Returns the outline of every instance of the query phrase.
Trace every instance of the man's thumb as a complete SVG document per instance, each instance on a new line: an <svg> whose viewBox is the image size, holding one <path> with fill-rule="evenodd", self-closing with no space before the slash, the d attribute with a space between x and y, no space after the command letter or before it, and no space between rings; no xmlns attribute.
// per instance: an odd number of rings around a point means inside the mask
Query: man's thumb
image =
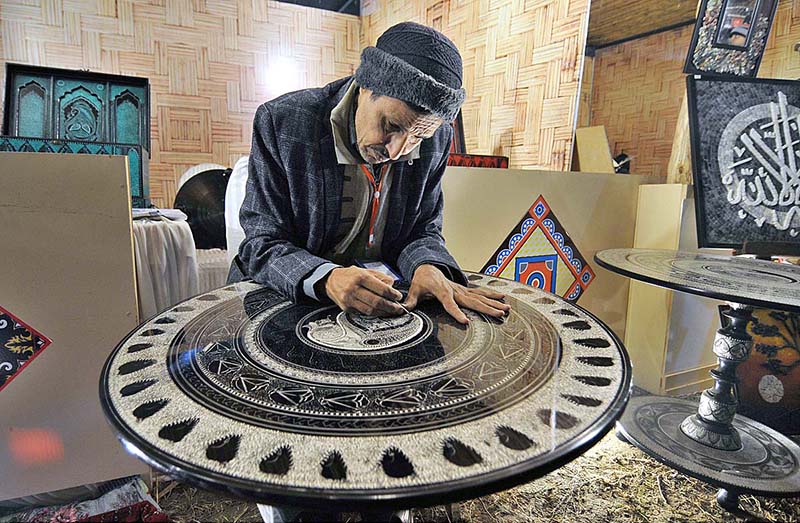
<svg viewBox="0 0 800 523"><path fill-rule="evenodd" d="M418 299L419 295L418 291L413 287L409 292L404 303L403 304L406 308L410 310L416 307L418 303Z"/></svg>

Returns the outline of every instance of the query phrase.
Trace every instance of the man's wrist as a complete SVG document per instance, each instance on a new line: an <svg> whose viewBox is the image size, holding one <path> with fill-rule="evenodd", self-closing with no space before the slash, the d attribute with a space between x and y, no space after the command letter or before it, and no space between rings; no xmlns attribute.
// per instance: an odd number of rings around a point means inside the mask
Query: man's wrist
<svg viewBox="0 0 800 523"><path fill-rule="evenodd" d="M320 299L320 300L324 299L331 300L328 290L328 282L331 276L336 269L342 268L337 266L332 269L315 284L315 292Z"/></svg>

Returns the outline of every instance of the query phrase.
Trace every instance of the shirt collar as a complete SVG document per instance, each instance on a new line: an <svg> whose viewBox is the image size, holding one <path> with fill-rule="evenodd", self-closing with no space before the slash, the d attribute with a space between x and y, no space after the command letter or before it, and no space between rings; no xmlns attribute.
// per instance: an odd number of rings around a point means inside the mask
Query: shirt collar
<svg viewBox="0 0 800 523"><path fill-rule="evenodd" d="M358 86L353 79L343 97L331 112L330 120L333 133L334 146L338 163L348 165L366 164L358 152L357 142L355 130L355 111L358 92ZM399 158L395 162L415 160L420 156L418 143L409 153Z"/></svg>

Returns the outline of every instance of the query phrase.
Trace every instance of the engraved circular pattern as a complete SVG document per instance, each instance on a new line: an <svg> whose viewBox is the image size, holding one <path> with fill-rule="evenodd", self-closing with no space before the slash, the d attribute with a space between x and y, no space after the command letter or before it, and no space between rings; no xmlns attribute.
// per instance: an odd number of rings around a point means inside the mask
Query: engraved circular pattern
<svg viewBox="0 0 800 523"><path fill-rule="evenodd" d="M299 320L296 325L296 335L307 344L323 350L351 352L356 351L368 352L374 355L389 350L396 350L414 343L418 336L424 337L423 330L430 331L431 322L415 311L398 317L384 318L368 318L358 314L343 312L336 305L326 309L315 310Z"/></svg>
<svg viewBox="0 0 800 523"><path fill-rule="evenodd" d="M612 249L598 252L594 260L607 269L649 283L681 291L742 304L800 312L800 266L745 258L677 251L648 249Z"/></svg>
<svg viewBox="0 0 800 523"><path fill-rule="evenodd" d="M469 311L470 326L459 326L435 303L423 303L415 312L425 325L419 333L374 353L318 345L304 335L303 322L333 319L338 312L315 305L290 304L268 289L252 283L235 284L194 299L163 313L176 321L156 324L161 315L138 327L113 351L104 368L101 385L102 407L128 449L155 466L202 486L234 491L264 501L327 503L401 502L467 497L476 489L498 490L545 473L560 460L569 460L595 442L615 420L626 402L631 375L627 355L619 340L588 312L551 294L510 281L471 274L473 284L500 283L514 312L502 323ZM164 333L142 337L157 324Z"/></svg>
<svg viewBox="0 0 800 523"><path fill-rule="evenodd" d="M723 488L732 488L743 493L790 496L800 494L800 465L797 460L800 448L788 438L765 426L741 416L734 418L733 423L741 438L743 449L736 451L717 450L697 443L681 432L680 425L683 420L697 412L697 402L686 400L649 396L632 397L620 423L621 429L627 439L653 457L689 475Z"/></svg>
<svg viewBox="0 0 800 523"><path fill-rule="evenodd" d="M335 317L334 309L310 305L288 304L267 289L251 294L252 298L263 297L261 310L252 309L245 315L254 319L247 322L229 306L220 306L192 320L171 345L168 354L170 375L184 394L221 413L251 424L300 433L362 436L372 433L404 433L461 423L514 403L532 392L550 377L557 361L558 337L552 326L537 312L523 304L496 328L507 339L493 351L490 343L474 343L475 339L492 339L476 314L471 315L483 336L469 336L441 307L424 304L415 316L426 318L428 336L417 344L397 343L402 350L364 355L363 350L329 352L301 334L302 327L322 316Z"/></svg>

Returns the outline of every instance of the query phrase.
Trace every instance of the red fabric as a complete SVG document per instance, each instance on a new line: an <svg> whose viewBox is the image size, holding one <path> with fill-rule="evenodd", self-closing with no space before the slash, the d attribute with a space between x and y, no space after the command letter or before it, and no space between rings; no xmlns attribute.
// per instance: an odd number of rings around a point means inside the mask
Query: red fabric
<svg viewBox="0 0 800 523"><path fill-rule="evenodd" d="M502 156L486 155L463 154L457 153L450 153L447 164L449 166L479 167L488 168L508 168L509 161L507 157Z"/></svg>
<svg viewBox="0 0 800 523"><path fill-rule="evenodd" d="M167 514L161 511L148 501L142 501L133 505L87 518L78 520L79 522L96 523L133 523L137 522L152 523L169 523L169 518Z"/></svg>

